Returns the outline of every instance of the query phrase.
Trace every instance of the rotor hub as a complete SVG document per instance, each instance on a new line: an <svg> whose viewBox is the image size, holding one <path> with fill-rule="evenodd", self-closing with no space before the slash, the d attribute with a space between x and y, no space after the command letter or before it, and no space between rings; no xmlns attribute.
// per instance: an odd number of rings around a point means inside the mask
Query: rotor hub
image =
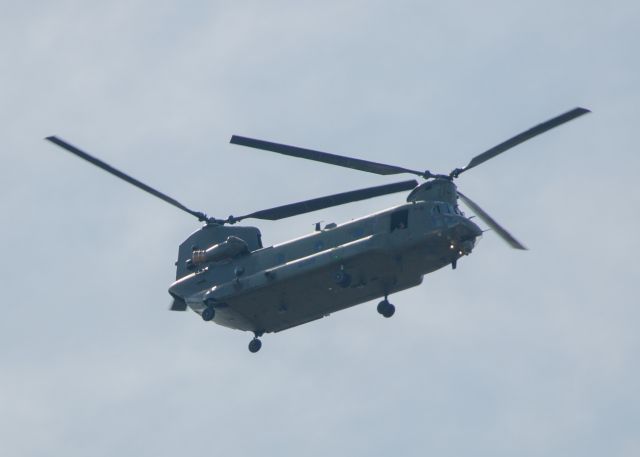
<svg viewBox="0 0 640 457"><path fill-rule="evenodd" d="M420 201L436 201L450 203L453 207L457 206L457 187L449 177L438 176L433 179L427 181L421 184L412 191L407 197L407 202Z"/></svg>

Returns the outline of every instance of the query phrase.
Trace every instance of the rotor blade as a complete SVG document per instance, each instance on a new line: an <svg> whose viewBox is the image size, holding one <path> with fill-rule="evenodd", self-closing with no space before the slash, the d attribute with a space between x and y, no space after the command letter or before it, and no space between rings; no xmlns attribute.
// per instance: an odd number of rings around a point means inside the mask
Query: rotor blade
<svg viewBox="0 0 640 457"><path fill-rule="evenodd" d="M55 136L50 136L45 139L51 142L81 158L110 173L164 201L192 215L203 221L207 220L207 217L204 213L191 210L174 199L145 184L130 176L118 170L61 139Z"/></svg>
<svg viewBox="0 0 640 457"><path fill-rule="evenodd" d="M454 170L451 176L456 177L461 173L477 166L511 148L547 131L572 120L591 111L587 109L578 107L565 113L555 117L513 137L506 141L474 157L465 168Z"/></svg>
<svg viewBox="0 0 640 457"><path fill-rule="evenodd" d="M527 250L527 248L518 241L507 231L501 226L487 213L483 210L474 202L463 194L458 191L458 195L469 208L482 220L512 247L516 249Z"/></svg>
<svg viewBox="0 0 640 457"><path fill-rule="evenodd" d="M383 175L388 175L404 173L409 173L424 177L425 173L420 171L359 159L308 149L244 137L233 135L230 141L230 143L278 153L282 154L326 163L339 166L358 170Z"/></svg>
<svg viewBox="0 0 640 457"><path fill-rule="evenodd" d="M268 220L278 220L298 215L344 204L398 192L409 190L414 188L419 184L414 180L401 182L346 192L299 202L259 211L239 217L230 217L230 222L236 222L246 218L252 218Z"/></svg>

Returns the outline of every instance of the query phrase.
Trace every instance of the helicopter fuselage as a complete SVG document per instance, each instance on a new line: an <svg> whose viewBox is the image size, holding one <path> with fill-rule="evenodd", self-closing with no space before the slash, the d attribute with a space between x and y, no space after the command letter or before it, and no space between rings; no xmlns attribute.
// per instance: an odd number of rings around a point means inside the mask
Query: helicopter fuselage
<svg viewBox="0 0 640 457"><path fill-rule="evenodd" d="M459 191L453 181L462 174L528 140L590 112L583 107L577 107L524 131L473 157L465 167L453 169L449 174L439 174L247 137L233 135L229 143L379 175L413 174L427 181L421 183L411 180L364 188L296 202L221 219L207 216L204 212L191 209L173 198L121 171L56 136L50 136L46 139L78 157L206 223L179 246L176 280L169 290L174 299L170 310L183 311L190 307L206 321L213 321L226 327L255 332L248 349L253 353L259 351L262 344L259 337L266 332L276 332L314 320L378 297L385 297L376 310L387 319L394 314L395 308L387 299L388 294L419 285L424 275L448 265L455 268L459 258L470 253L483 232L458 210L458 198L512 248L522 250L527 248L470 198ZM329 224L313 233L284 243L264 248L259 229L234 225L247 218L273 221L408 190L407 203L341 225Z"/></svg>
<svg viewBox="0 0 640 457"><path fill-rule="evenodd" d="M333 312L419 285L424 275L448 265L455 265L459 258L470 253L482 232L479 227L461 213L454 201L413 201L339 225L329 224L308 235L280 244L257 249L238 256L202 264L194 268L193 272L177 280L168 291L200 315L210 306L215 310L214 322L221 325L258 334L276 332L327 316ZM237 227L246 230L250 227Z"/></svg>

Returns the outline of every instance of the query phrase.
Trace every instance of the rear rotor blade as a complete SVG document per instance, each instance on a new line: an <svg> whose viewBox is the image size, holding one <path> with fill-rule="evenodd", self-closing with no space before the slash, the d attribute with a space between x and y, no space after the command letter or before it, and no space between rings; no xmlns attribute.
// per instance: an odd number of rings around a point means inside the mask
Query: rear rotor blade
<svg viewBox="0 0 640 457"><path fill-rule="evenodd" d="M196 217L202 221L206 221L207 217L204 213L191 210L176 200L124 173L107 164L59 138L55 136L50 136L45 139L91 163L109 173L118 177L131 184L172 205Z"/></svg>
<svg viewBox="0 0 640 457"><path fill-rule="evenodd" d="M527 250L527 248L518 241L507 231L501 226L487 213L483 210L474 202L463 194L458 191L458 195L469 208L504 240L513 248L523 250Z"/></svg>
<svg viewBox="0 0 640 457"><path fill-rule="evenodd" d="M479 165L509 149L545 132L590 112L588 109L577 107L567 112L555 117L513 137L506 141L474 157L464 169L457 169L451 172L451 177L458 177L461 173Z"/></svg>
<svg viewBox="0 0 640 457"><path fill-rule="evenodd" d="M298 215L344 204L398 192L414 189L419 184L414 180L401 182L341 193L295 203L259 211L246 215L238 217L230 217L229 222L233 223L246 218L252 218L268 220L278 220Z"/></svg>
<svg viewBox="0 0 640 457"><path fill-rule="evenodd" d="M359 159L308 149L276 143L255 139L233 135L230 141L230 143L278 153L282 154L321 162L339 166L358 170L383 175L388 175L404 173L411 173L422 177L426 174L420 171Z"/></svg>

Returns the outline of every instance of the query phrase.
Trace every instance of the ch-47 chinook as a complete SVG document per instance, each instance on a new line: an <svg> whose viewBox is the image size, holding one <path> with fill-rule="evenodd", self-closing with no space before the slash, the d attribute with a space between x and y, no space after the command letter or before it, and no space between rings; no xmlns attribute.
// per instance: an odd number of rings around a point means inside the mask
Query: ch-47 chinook
<svg viewBox="0 0 640 457"><path fill-rule="evenodd" d="M260 337L265 333L277 332L321 318L337 311L381 297L377 310L384 317L391 317L396 309L388 300L389 294L420 285L424 275L449 265L455 269L459 259L471 253L483 231L460 211L457 203L459 198L489 227L514 249L527 249L469 198L458 190L453 181L460 175L520 143L589 112L583 108L576 108L536 126L476 156L463 168L456 168L448 174L437 174L238 136L231 137L231 143L382 175L411 173L425 179L421 184L413 180L356 190L258 211L241 216L218 219L188 208L176 200L137 180L55 136L46 139L137 187L198 218L204 225L179 245L176 280L168 289L173 301L170 310L181 311L191 308L205 320L230 328L253 332L254 337L249 344L249 351L258 352L261 347ZM258 228L233 225L245 219L276 220L378 196L410 190L405 203L341 224L317 225L315 232L277 245L263 247Z"/></svg>

